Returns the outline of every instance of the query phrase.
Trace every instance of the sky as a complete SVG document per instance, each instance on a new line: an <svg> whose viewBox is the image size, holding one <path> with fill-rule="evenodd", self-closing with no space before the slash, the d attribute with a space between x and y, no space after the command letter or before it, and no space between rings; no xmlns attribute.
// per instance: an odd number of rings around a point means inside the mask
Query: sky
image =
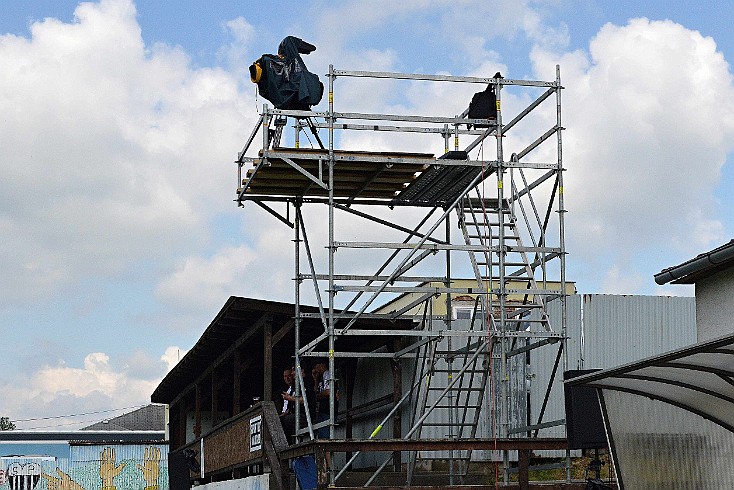
<svg viewBox="0 0 734 490"><path fill-rule="evenodd" d="M291 231L253 205L238 208L233 201L237 184L235 159L255 123L263 102L248 79L247 66L262 54L275 52L282 37L296 35L318 47L304 62L323 79L328 68L491 77L498 70L511 79L553 80L557 63L562 75L568 277L581 293L693 295L686 286L656 287L652 275L730 240L734 229L734 86L729 62L734 58L734 35L729 26L734 7L723 2L560 0L452 0L267 2L207 0L155 1L6 0L0 22L0 226L0 337L4 348L0 361L0 412L22 428L74 429L147 403L158 382L193 345L230 295L292 301ZM445 90L431 92L417 84L402 92L376 88L346 94L340 102L353 110L457 113L455 96ZM363 137L351 140L366 147L392 144Z"/></svg>

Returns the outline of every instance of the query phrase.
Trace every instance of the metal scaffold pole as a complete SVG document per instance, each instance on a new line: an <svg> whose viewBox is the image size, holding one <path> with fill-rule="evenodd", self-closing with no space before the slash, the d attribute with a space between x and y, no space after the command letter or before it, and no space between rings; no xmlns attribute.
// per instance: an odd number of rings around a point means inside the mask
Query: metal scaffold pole
<svg viewBox="0 0 734 490"><path fill-rule="evenodd" d="M557 159L558 181L558 205L560 264L560 280L562 289L565 290L566 286L565 218L566 213L564 192L562 139L561 94L561 76L560 65L556 65L556 106L557 126L559 129L557 132ZM568 371L568 354L567 343L568 335L567 298L564 294L560 299L562 305L561 310L561 325L563 360L563 371ZM566 450L566 477L567 481L571 481L571 463L570 450Z"/></svg>
<svg viewBox="0 0 734 490"><path fill-rule="evenodd" d="M329 265L329 300L328 365L330 374L329 381L329 433L331 438L335 438L335 401L336 397L335 386L335 361L334 357L335 341L334 315L335 304L334 255L336 251L334 241L334 168L335 164L334 153L334 126L333 65L329 65L329 90L328 94L329 102L329 114L328 118L329 128L329 183L329 219ZM334 484L334 473L330 470L330 484Z"/></svg>

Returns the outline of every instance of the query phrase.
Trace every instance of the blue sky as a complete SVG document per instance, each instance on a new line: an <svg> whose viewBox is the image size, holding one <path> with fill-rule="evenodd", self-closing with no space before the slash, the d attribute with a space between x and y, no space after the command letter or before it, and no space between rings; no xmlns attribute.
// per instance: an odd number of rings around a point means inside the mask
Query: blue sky
<svg viewBox="0 0 734 490"><path fill-rule="evenodd" d="M0 254L0 331L5 347L0 412L28 427L70 424L79 419L27 420L143 404L166 371L190 348L230 294L290 301L291 297L290 233L253 207L238 209L232 201L237 180L233 161L257 118L256 107L263 103L246 77L246 66L263 53L274 52L285 35L296 35L318 46L305 60L311 71L323 76L331 62L336 68L489 76L500 70L510 78L553 79L553 66L560 62L564 86L564 162L567 169L569 277L583 293L693 294L688 288L657 288L651 275L732 238L734 101L730 62L734 57L734 37L729 26L734 7L717 2L483 1L268 2L107 0L81 4L69 0L7 2L0 23L0 91L2 166L0 225L4 238ZM395 92L376 97L346 96L344 102L379 110L392 104L421 115L420 100ZM455 114L455 101L442 92L429 105Z"/></svg>

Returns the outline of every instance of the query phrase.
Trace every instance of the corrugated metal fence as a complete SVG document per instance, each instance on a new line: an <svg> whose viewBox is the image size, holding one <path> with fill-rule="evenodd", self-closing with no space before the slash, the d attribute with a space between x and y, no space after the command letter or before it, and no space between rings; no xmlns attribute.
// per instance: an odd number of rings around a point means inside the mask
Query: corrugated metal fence
<svg viewBox="0 0 734 490"><path fill-rule="evenodd" d="M696 343L695 299L691 297L678 297L588 294L569 297L567 303L568 325L568 369L606 369ZM538 416L545 395L546 383L540 380L547 380L552 370L556 349L537 349L531 359L531 411L534 418ZM565 410L562 377L562 369L558 369L543 421L565 419ZM550 437L565 437L564 427L542 429L540 435ZM560 304L556 302L550 305L549 311L554 325L560 325Z"/></svg>

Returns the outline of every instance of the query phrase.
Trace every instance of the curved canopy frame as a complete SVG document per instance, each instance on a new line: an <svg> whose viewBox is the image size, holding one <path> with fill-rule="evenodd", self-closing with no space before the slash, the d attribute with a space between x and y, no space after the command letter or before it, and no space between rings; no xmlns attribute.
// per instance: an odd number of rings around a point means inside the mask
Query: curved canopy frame
<svg viewBox="0 0 734 490"><path fill-rule="evenodd" d="M659 400L697 414L734 433L734 334L719 338L618 367L604 370L569 380L568 384L630 393Z"/></svg>

